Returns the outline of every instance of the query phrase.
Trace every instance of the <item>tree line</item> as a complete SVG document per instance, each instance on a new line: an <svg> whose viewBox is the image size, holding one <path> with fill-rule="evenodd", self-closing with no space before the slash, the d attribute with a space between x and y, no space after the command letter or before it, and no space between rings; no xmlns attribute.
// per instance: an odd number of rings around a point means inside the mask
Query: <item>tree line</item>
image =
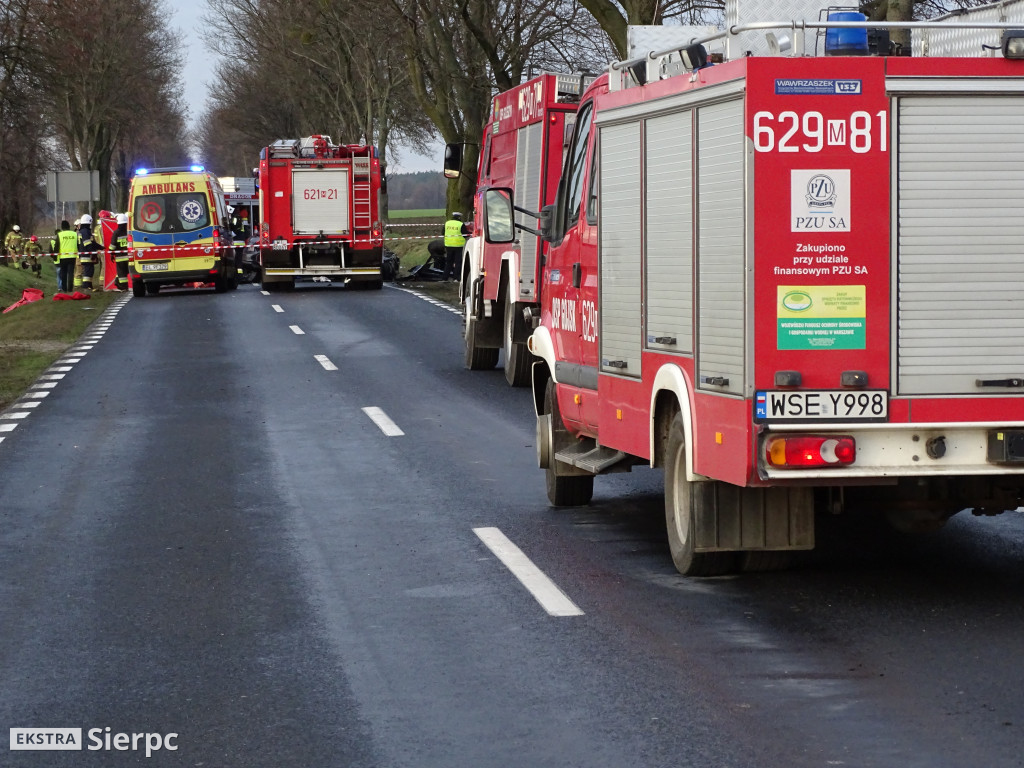
<svg viewBox="0 0 1024 768"><path fill-rule="evenodd" d="M0 187L0 228L32 217L46 169L98 170L104 180L99 208L124 209L131 170L138 165L181 165L198 156L218 175L248 176L261 148L280 138L328 133L336 143L375 144L385 167L395 145L422 152L431 140L466 144L466 175L447 186L446 209L467 211L471 208L479 146L493 95L543 71L594 72L627 55L627 27L632 24L719 23L725 0L386 0L368 5L360 0L209 0L201 22L206 47L220 55L210 83L208 108L195 120L195 135L187 134L188 113L180 95L181 56L166 21L171 16L164 0L0 0ZM860 7L874 19L904 20L977 4L983 0L871 0Z"/></svg>

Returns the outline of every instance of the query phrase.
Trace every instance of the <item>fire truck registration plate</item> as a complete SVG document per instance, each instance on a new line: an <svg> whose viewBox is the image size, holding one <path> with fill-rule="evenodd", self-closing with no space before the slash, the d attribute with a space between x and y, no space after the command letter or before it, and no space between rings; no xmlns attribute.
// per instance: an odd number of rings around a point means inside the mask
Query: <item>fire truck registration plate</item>
<svg viewBox="0 0 1024 768"><path fill-rule="evenodd" d="M272 244L272 250L288 250L288 242L285 240L275 240Z"/></svg>
<svg viewBox="0 0 1024 768"><path fill-rule="evenodd" d="M883 420L887 418L888 393L883 390L845 390L789 391L770 390L755 392L755 418L762 421L835 420Z"/></svg>
<svg viewBox="0 0 1024 768"><path fill-rule="evenodd" d="M162 263L145 263L141 265L141 271L147 272L150 271L165 271L169 269L168 263L164 262Z"/></svg>

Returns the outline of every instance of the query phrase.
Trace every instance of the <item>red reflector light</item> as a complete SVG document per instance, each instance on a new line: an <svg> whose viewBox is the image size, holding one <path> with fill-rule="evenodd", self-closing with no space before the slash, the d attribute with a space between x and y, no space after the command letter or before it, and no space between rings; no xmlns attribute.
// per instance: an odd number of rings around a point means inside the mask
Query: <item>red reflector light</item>
<svg viewBox="0 0 1024 768"><path fill-rule="evenodd" d="M853 436L823 436L793 435L771 437L766 443L766 458L769 464L776 467L793 468L843 466L853 464L857 452Z"/></svg>

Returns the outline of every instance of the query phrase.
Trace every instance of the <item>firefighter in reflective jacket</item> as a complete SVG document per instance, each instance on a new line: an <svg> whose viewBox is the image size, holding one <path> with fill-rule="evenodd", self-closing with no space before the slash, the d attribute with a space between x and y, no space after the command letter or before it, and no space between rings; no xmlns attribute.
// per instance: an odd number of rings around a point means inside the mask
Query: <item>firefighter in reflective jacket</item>
<svg viewBox="0 0 1024 768"><path fill-rule="evenodd" d="M40 258L42 254L42 246L39 244L37 235L33 235L23 244L24 256L21 265L23 269L30 269L37 278L41 278L41 269Z"/></svg>
<svg viewBox="0 0 1024 768"><path fill-rule="evenodd" d="M92 227L92 217L88 214L81 216L79 231L79 261L81 280L81 289L92 292L95 266L98 260L97 252L101 250L99 245L94 241ZM78 272L76 269L76 288L78 288L77 280Z"/></svg>
<svg viewBox="0 0 1024 768"><path fill-rule="evenodd" d="M125 213L120 213L116 215L117 227L113 235L114 261L116 270L115 289L119 291L127 290L128 284L129 260L127 230L128 218Z"/></svg>
<svg viewBox="0 0 1024 768"><path fill-rule="evenodd" d="M461 263L463 248L466 241L465 235L469 233L462 219L462 213L454 212L451 219L446 222L444 228L444 243L446 250L445 279L456 280L457 271Z"/></svg>
<svg viewBox="0 0 1024 768"><path fill-rule="evenodd" d="M61 223L61 229L58 234L59 248L58 290L66 292L71 290L73 277L78 257L78 234L71 229L71 225L64 219Z"/></svg>

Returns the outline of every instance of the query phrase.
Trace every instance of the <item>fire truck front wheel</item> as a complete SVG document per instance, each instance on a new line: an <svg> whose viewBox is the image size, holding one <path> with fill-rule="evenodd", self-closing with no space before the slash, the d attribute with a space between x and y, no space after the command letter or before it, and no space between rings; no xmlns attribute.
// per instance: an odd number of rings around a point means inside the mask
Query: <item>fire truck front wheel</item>
<svg viewBox="0 0 1024 768"><path fill-rule="evenodd" d="M665 455L665 498L666 524L670 551L675 566L681 575L694 576L709 576L722 574L735 570L735 552L695 552L696 525L704 504L713 496L713 482L689 482L686 476L686 446L682 415L677 413L670 427Z"/></svg>
<svg viewBox="0 0 1024 768"><path fill-rule="evenodd" d="M546 487L549 502L556 507L581 506L589 504L593 494L594 474L560 474L560 462L554 458L557 452L569 446L572 440L561 418L556 395L554 381L549 378L545 391L544 416L549 419L550 438L549 443L549 459L545 465ZM568 466L569 471L580 472L573 467Z"/></svg>

